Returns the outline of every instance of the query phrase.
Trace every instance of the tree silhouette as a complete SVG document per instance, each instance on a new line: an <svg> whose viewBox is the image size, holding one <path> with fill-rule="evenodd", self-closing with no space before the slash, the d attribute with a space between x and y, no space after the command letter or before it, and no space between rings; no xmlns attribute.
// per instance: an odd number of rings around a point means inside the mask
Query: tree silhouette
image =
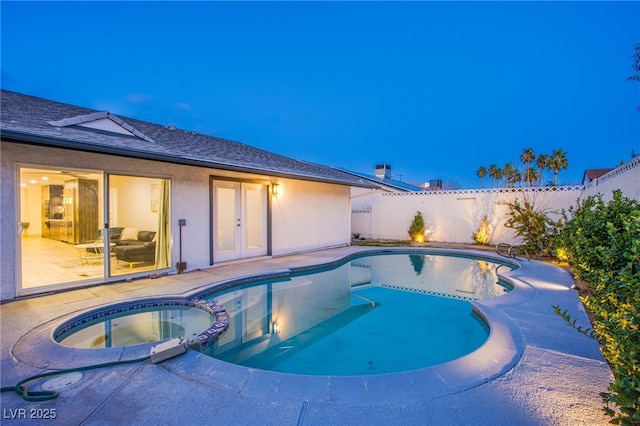
<svg viewBox="0 0 640 426"><path fill-rule="evenodd" d="M520 159L525 165L526 174L525 179L526 182L529 183L529 186L532 186L531 181L532 181L529 174L530 170L530 165L536 158L536 156L533 151L533 148L526 148L523 152L520 157Z"/></svg>
<svg viewBox="0 0 640 426"><path fill-rule="evenodd" d="M503 169L503 173L505 180L505 186L514 187L516 183L520 182L522 178L520 173L511 163L506 163Z"/></svg>
<svg viewBox="0 0 640 426"><path fill-rule="evenodd" d="M525 180L530 187L533 187L534 183L538 180L539 175L537 170L533 167L528 167L525 178Z"/></svg>
<svg viewBox="0 0 640 426"><path fill-rule="evenodd" d="M540 154L536 162L536 165L538 169L539 173L539 186L542 186L544 169L545 171L549 166L550 157L548 155L544 154Z"/></svg>
<svg viewBox="0 0 640 426"><path fill-rule="evenodd" d="M482 189L484 189L484 179L487 174L487 169L483 166L481 166L477 171L476 173L477 175L481 180L482 185Z"/></svg>
<svg viewBox="0 0 640 426"><path fill-rule="evenodd" d="M631 56L633 60L632 66L636 73L637 74L632 75L627 78L628 81L636 82L640 82L640 43L634 46L634 52ZM636 110L640 111L640 105L638 105Z"/></svg>
<svg viewBox="0 0 640 426"><path fill-rule="evenodd" d="M501 169L494 164L493 164L489 166L488 173L489 175L492 179L492 188L494 185L495 181L497 185L502 178L503 174Z"/></svg>
<svg viewBox="0 0 640 426"><path fill-rule="evenodd" d="M563 170L568 168L568 161L566 157L566 153L561 149L557 149L553 151L553 152L550 158L549 165L548 167L554 172L554 186L557 186L557 175L559 170Z"/></svg>

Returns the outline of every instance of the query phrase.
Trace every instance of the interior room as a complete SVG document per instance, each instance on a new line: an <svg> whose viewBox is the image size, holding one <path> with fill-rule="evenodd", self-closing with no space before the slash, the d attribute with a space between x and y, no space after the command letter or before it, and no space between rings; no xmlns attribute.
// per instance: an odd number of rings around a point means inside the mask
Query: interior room
<svg viewBox="0 0 640 426"><path fill-rule="evenodd" d="M16 225L20 234L21 289L48 286L60 286L86 280L98 280L107 277L169 267L169 239L165 236L168 225L168 180L136 176L108 175L98 170L67 170L43 168L21 167L20 172L20 223ZM108 222L110 230L105 233L104 228ZM164 229L165 233L158 233L158 229ZM163 254L158 257L158 250Z"/></svg>

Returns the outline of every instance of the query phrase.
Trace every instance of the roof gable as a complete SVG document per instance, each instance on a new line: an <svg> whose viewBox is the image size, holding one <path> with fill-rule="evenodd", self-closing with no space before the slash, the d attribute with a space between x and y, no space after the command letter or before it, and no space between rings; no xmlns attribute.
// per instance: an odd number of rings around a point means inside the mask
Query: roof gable
<svg viewBox="0 0 640 426"><path fill-rule="evenodd" d="M599 178L614 169L612 168L608 168L604 169L593 169L585 170L585 172L583 176L582 184L585 185L594 180Z"/></svg>
<svg viewBox="0 0 640 426"><path fill-rule="evenodd" d="M115 115L105 111L96 112L49 122L49 124L58 127L77 126L95 130L121 134L129 136L134 136L149 142L154 142L153 140L124 121Z"/></svg>

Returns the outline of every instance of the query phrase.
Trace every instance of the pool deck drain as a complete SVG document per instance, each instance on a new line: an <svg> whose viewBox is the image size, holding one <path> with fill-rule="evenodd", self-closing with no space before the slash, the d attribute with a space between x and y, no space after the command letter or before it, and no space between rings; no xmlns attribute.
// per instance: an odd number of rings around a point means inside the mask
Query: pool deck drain
<svg viewBox="0 0 640 426"><path fill-rule="evenodd" d="M158 364L142 363L88 371L81 380L62 389L57 399L44 402L25 402L16 393L6 392L1 394L2 424L35 424L30 414L54 410L55 418L39 420L48 424L179 424L189 423L249 425L264 424L295 425L359 424L510 425L608 425L599 393L605 391L613 377L595 341L575 331L553 312L552 305L560 305L582 324L589 325L568 272L549 264L524 260L520 268L505 274L519 285L510 295L481 301L479 308L493 318L492 331L502 327L507 339L502 342L505 350L425 369L377 376L352 377L306 376L268 372L228 364L193 351ZM10 386L27 377L47 371L147 356L150 348L144 346L117 348L97 351L50 346L52 329L66 317L88 309L138 298L194 295L210 284L292 268L335 262L346 256L378 250L374 247L344 247L296 255L216 267L201 271L105 285L10 302L0 306L1 328L1 378L3 387ZM479 252L463 250L458 254L475 254ZM482 377L482 371L493 372Z"/></svg>

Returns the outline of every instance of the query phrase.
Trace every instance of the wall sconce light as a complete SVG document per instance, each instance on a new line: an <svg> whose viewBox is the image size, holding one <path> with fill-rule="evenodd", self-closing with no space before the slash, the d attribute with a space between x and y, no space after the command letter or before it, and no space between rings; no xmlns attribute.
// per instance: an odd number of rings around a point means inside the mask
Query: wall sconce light
<svg viewBox="0 0 640 426"><path fill-rule="evenodd" d="M280 330L280 326L279 322L275 321L272 324L272 333L275 334L279 334Z"/></svg>
<svg viewBox="0 0 640 426"><path fill-rule="evenodd" d="M275 182L272 186L272 189L273 195L279 195L281 191L280 184L276 183Z"/></svg>

